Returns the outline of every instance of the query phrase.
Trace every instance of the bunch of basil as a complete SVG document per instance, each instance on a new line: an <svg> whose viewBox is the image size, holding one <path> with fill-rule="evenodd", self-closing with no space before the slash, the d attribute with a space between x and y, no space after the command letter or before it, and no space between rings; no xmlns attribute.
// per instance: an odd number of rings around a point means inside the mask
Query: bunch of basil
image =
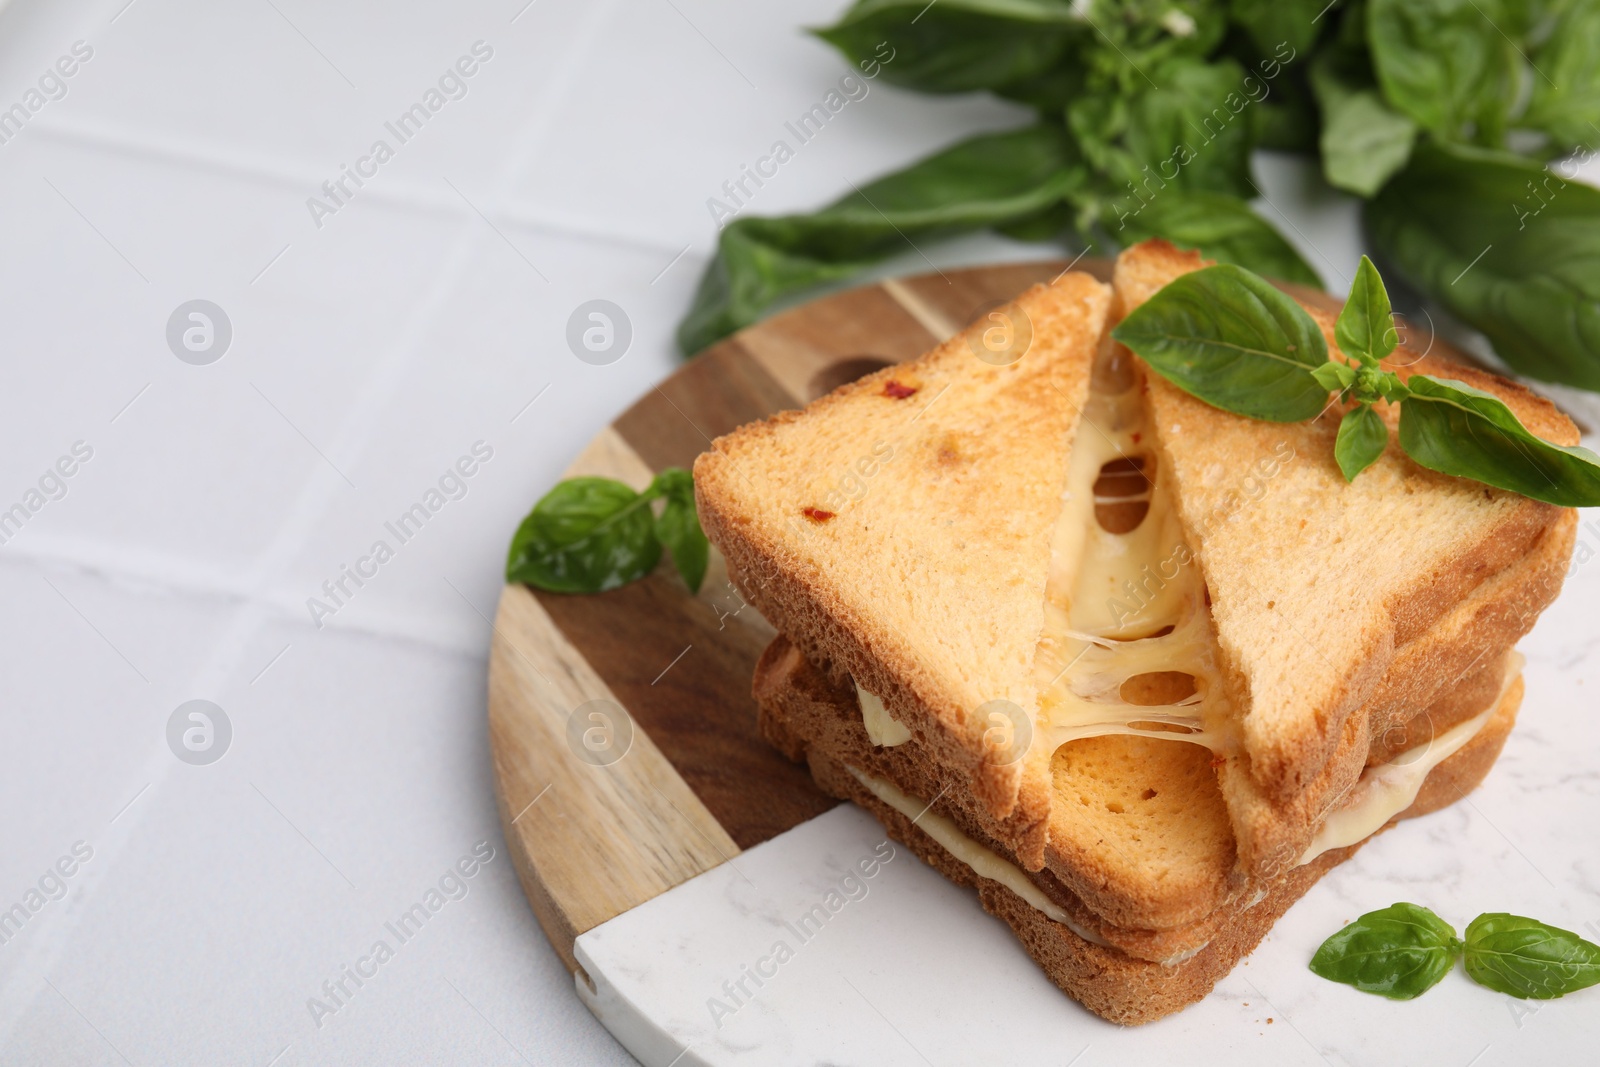
<svg viewBox="0 0 1600 1067"><path fill-rule="evenodd" d="M1105 0L858 0L837 24L817 32L846 56L904 87L932 93L986 91L1035 109L1034 125L969 139L862 187L813 215L740 218L726 226L678 338L689 354L750 323L786 294L843 277L916 244L983 228L1034 241L1062 239L1106 249L1155 236L1276 278L1319 285L1317 275L1272 226L1251 210L1250 153L1257 148L1318 154L1328 183L1362 197L1369 239L1386 267L1484 333L1511 367L1537 377L1600 390L1600 191L1562 178L1600 137L1600 4L1583 0Z"/></svg>

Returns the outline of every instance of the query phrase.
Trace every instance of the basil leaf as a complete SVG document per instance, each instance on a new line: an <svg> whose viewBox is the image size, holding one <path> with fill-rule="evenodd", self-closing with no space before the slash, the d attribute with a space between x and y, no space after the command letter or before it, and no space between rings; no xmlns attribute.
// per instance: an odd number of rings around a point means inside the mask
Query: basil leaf
<svg viewBox="0 0 1600 1067"><path fill-rule="evenodd" d="M1151 237L1161 237L1181 247L1201 250L1208 257L1224 263L1231 263L1263 275L1320 288L1321 279L1284 238L1241 199L1227 194L1171 191L1162 192L1140 208L1135 201L1133 214L1122 208L1104 223L1115 238L1126 246Z"/></svg>
<svg viewBox="0 0 1600 1067"><path fill-rule="evenodd" d="M1539 47L1531 53L1531 63L1539 71L1530 77L1532 96L1519 124L1549 134L1558 153L1594 144L1596 128L1600 126L1600 66L1594 59L1600 52L1600 7L1592 3L1570 3L1558 17Z"/></svg>
<svg viewBox="0 0 1600 1067"><path fill-rule="evenodd" d="M879 70L886 81L931 94L1003 89L1009 85L1029 82L1060 66L1071 43L1094 32L1070 4L1061 0L943 0L932 6L925 0L859 0L833 25L814 32L848 57L863 73Z"/></svg>
<svg viewBox="0 0 1600 1067"><path fill-rule="evenodd" d="M1313 369L1312 374L1316 381L1330 392L1342 391L1354 385L1358 377L1355 369L1342 361L1330 358L1329 361Z"/></svg>
<svg viewBox="0 0 1600 1067"><path fill-rule="evenodd" d="M1544 924L1532 919L1503 913L1488 913L1478 916L1467 928L1465 942L1465 968L1468 976L1481 985L1523 999L1553 999L1600 982L1600 947L1569 931Z"/></svg>
<svg viewBox="0 0 1600 1067"><path fill-rule="evenodd" d="M1367 36L1378 83L1388 104L1443 140L1498 145L1506 128L1507 114L1518 93L1517 54L1497 26L1510 23L1503 0L1370 0L1367 10Z"/></svg>
<svg viewBox="0 0 1600 1067"><path fill-rule="evenodd" d="M1147 70L1154 85L1140 78L1121 92L1087 92L1068 103L1066 120L1088 161L1106 176L1131 211L1152 197L1159 202L1169 188L1252 196L1248 161L1254 133L1243 68L1229 58L1206 60L1180 55ZM1124 183L1132 183L1126 194L1121 190Z"/></svg>
<svg viewBox="0 0 1600 1067"><path fill-rule="evenodd" d="M1369 404L1361 404L1345 413L1340 424L1334 450L1335 458L1347 482L1351 481L1383 454L1388 440L1388 428L1386 423Z"/></svg>
<svg viewBox="0 0 1600 1067"><path fill-rule="evenodd" d="M1404 902L1365 914L1324 941L1311 960L1309 967L1318 976L1396 1000L1410 1000L1429 990L1449 972L1461 947L1453 928L1428 909Z"/></svg>
<svg viewBox="0 0 1600 1067"><path fill-rule="evenodd" d="M1380 257L1412 285L1440 301L1452 314L1486 334L1501 358L1519 373L1600 391L1600 190L1559 178L1535 163L1469 149L1420 146L1409 164L1365 208L1366 227Z"/></svg>
<svg viewBox="0 0 1600 1067"><path fill-rule="evenodd" d="M1358 56L1341 49L1322 53L1312 64L1310 81L1323 119L1319 141L1324 176L1332 186L1369 198L1408 161L1419 130L1414 121L1388 106L1374 84L1363 50Z"/></svg>
<svg viewBox="0 0 1600 1067"><path fill-rule="evenodd" d="M1317 19L1328 5L1327 0L1229 0L1230 19L1248 34L1263 52L1269 52L1284 43L1297 53L1309 48L1316 39L1319 29Z"/></svg>
<svg viewBox="0 0 1600 1067"><path fill-rule="evenodd" d="M1409 393L1401 403L1399 438L1403 449L1422 466L1451 475L1468 478L1562 507L1600 506L1600 456L1583 447L1554 445L1528 431L1500 398L1458 381L1415 375L1406 382Z"/></svg>
<svg viewBox="0 0 1600 1067"><path fill-rule="evenodd" d="M1398 333L1393 321L1392 306L1382 279L1371 260L1363 254L1352 284L1348 298L1336 322L1335 339L1341 351L1370 365L1376 365L1398 345Z"/></svg>
<svg viewBox="0 0 1600 1067"><path fill-rule="evenodd" d="M650 492L665 496L665 506L655 522L655 536L671 553L674 564L691 592L698 592L704 578L709 560L709 543L699 523L694 498L692 475L680 468L668 468L659 473L652 484Z"/></svg>
<svg viewBox="0 0 1600 1067"><path fill-rule="evenodd" d="M1319 415L1328 400L1328 391L1314 377L1311 370L1327 361L1326 342L1318 326L1298 304L1264 280L1234 265L1218 265L1178 277L1129 315L1114 331L1112 336L1142 357L1155 371L1180 388L1224 410L1259 419L1281 422L1303 421Z"/></svg>
<svg viewBox="0 0 1600 1067"><path fill-rule="evenodd" d="M548 591L566 593L594 593L614 588L651 573L662 553L647 495L639 494L621 482L601 477L577 477L560 482L539 500L515 533L508 554L505 581L525 583Z"/></svg>
<svg viewBox="0 0 1600 1067"><path fill-rule="evenodd" d="M916 247L913 242L985 228L1027 218L1059 202L1084 176L1075 151L1061 127L1042 124L1002 133L974 137L869 184L813 215L738 219L722 229L718 252L702 277L693 306L678 330L679 347L689 355L756 320L771 304L788 293L847 276L876 261Z"/></svg>

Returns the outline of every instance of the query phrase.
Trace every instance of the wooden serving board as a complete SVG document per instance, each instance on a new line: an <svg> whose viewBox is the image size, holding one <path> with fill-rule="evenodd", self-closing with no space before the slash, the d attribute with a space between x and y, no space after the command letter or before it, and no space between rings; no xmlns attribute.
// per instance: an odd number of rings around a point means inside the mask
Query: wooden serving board
<svg viewBox="0 0 1600 1067"><path fill-rule="evenodd" d="M488 689L490 737L499 813L519 879L546 934L571 971L579 971L572 947L576 936L829 809L836 803L758 736L751 682L755 661L775 631L735 593L716 553L699 596L691 595L668 564L639 582L596 596L566 596L509 585L502 592L492 639ZM1063 261L1038 261L895 279L827 296L750 327L704 352L642 398L588 445L566 473L608 475L640 489L665 466L689 468L714 437L779 410L794 408L879 367L916 357L992 308L1066 268ZM1110 262L1085 258L1074 267L1108 281ZM1338 308L1328 295L1286 286L1299 298Z"/></svg>

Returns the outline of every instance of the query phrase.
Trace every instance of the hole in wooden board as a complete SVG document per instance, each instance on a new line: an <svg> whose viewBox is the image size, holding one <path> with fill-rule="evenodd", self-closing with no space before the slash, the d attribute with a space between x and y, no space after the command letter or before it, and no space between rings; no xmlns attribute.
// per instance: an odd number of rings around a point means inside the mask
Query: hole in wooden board
<svg viewBox="0 0 1600 1067"><path fill-rule="evenodd" d="M815 373L808 384L808 394L810 399L821 397L837 388L890 365L892 361L871 355L859 355L841 359L822 368Z"/></svg>
<svg viewBox="0 0 1600 1067"><path fill-rule="evenodd" d="M1112 460L1103 465L1094 485L1096 520L1103 529L1112 534L1125 534L1137 528L1147 515L1152 488L1153 462L1143 455Z"/></svg>

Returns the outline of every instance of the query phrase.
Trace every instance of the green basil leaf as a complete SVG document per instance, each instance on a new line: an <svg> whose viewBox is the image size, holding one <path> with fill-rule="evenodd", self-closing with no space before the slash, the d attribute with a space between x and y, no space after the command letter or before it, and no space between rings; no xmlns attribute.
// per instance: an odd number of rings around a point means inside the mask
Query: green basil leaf
<svg viewBox="0 0 1600 1067"><path fill-rule="evenodd" d="M1328 391L1314 377L1311 370L1327 361L1326 341L1317 325L1296 302L1264 280L1234 265L1218 265L1178 277L1134 311L1115 330L1112 336L1142 357L1152 369L1180 388L1224 410L1267 421L1301 422L1319 414L1328 401Z"/></svg>
<svg viewBox="0 0 1600 1067"><path fill-rule="evenodd" d="M1341 361L1329 358L1329 361L1313 369L1312 374L1318 383L1330 392L1341 391L1350 387L1356 382L1357 376L1355 369Z"/></svg>
<svg viewBox="0 0 1600 1067"><path fill-rule="evenodd" d="M1594 144L1600 121L1600 65L1594 58L1600 55L1600 7L1592 3L1569 3L1549 29L1541 44L1530 53L1531 63L1538 71L1529 77L1532 93L1528 107L1518 124L1549 134L1558 153Z"/></svg>
<svg viewBox="0 0 1600 1067"><path fill-rule="evenodd" d="M1370 0L1367 10L1367 34L1376 75L1388 104L1443 140L1496 146L1501 143L1512 103L1518 97L1519 57L1498 26L1510 23L1504 0Z"/></svg>
<svg viewBox="0 0 1600 1067"><path fill-rule="evenodd" d="M923 92L950 93L1002 89L1007 86L1034 81L1051 70L1067 66L1062 60L1073 42L1094 32L1066 0L943 0L930 6L926 0L859 0L833 25L814 32L839 50L865 74L880 72L884 80Z"/></svg>
<svg viewBox="0 0 1600 1067"><path fill-rule="evenodd" d="M1401 403L1399 438L1403 449L1422 466L1451 475L1464 477L1562 507L1600 506L1600 456L1583 447L1554 445L1528 431L1500 398L1458 381L1415 375L1406 382L1410 393Z"/></svg>
<svg viewBox="0 0 1600 1067"><path fill-rule="evenodd" d="M1148 198L1159 200L1168 188L1252 196L1248 157L1254 141L1254 119L1248 112L1253 103L1245 89L1245 71L1230 58L1207 60L1180 55L1147 70L1152 82L1134 81L1125 92L1088 92L1072 100L1066 110L1067 122L1088 161L1108 178L1115 192L1133 211Z"/></svg>
<svg viewBox="0 0 1600 1067"><path fill-rule="evenodd" d="M1560 178L1535 163L1471 149L1419 146L1410 163L1365 208L1366 227L1380 257L1413 286L1441 302L1452 314L1486 334L1503 360L1522 374L1600 391L1600 190Z"/></svg>
<svg viewBox="0 0 1600 1067"><path fill-rule="evenodd" d="M651 573L662 553L647 495L639 494L621 482L601 477L577 477L560 482L539 500L515 533L508 554L505 581L525 583L548 591L566 593L593 593L615 588Z"/></svg>
<svg viewBox="0 0 1600 1067"><path fill-rule="evenodd" d="M1256 105L1256 148L1307 155L1317 151L1319 119L1315 101L1307 79L1290 74L1273 83L1271 94Z"/></svg>
<svg viewBox="0 0 1600 1067"><path fill-rule="evenodd" d="M1388 440L1388 428L1386 423L1370 405L1362 404L1344 413L1335 442L1335 458L1347 482L1351 481L1383 454Z"/></svg>
<svg viewBox="0 0 1600 1067"><path fill-rule="evenodd" d="M741 218L723 227L717 254L702 277L693 306L678 329L678 342L689 355L754 321L779 298L798 290L844 278L885 257L913 249L918 242L1029 218L1060 202L1067 192L1083 180L1083 170L1069 138L1059 126L1041 124L1007 132L974 137L869 184L815 214L768 218Z"/></svg>
<svg viewBox="0 0 1600 1067"><path fill-rule="evenodd" d="M1347 95L1338 104L1324 110L1324 122L1319 142L1323 157L1325 176L1333 186L1369 198L1408 161L1417 135L1417 127L1412 121L1390 109L1377 92L1368 90Z"/></svg>
<svg viewBox="0 0 1600 1067"><path fill-rule="evenodd" d="M1077 211L1072 203L1062 202L1034 214L1012 221L998 224L993 228L998 232L1019 241L1039 242L1057 239L1074 229L1077 219Z"/></svg>
<svg viewBox="0 0 1600 1067"><path fill-rule="evenodd" d="M1324 941L1310 961L1310 969L1321 977L1396 1000L1413 999L1434 986L1451 970L1460 947L1453 928L1430 910L1414 904L1398 903L1363 915Z"/></svg>
<svg viewBox="0 0 1600 1067"><path fill-rule="evenodd" d="M1329 6L1327 0L1229 0L1229 10L1232 21L1247 33L1263 52L1270 52L1285 43L1297 53L1309 49L1319 33L1318 17Z"/></svg>
<svg viewBox="0 0 1600 1067"><path fill-rule="evenodd" d="M1399 335L1393 321L1392 306L1382 279L1376 267L1368 257L1363 255L1352 283L1348 298L1336 322L1335 339L1344 354L1375 366L1398 345Z"/></svg>
<svg viewBox="0 0 1600 1067"><path fill-rule="evenodd" d="M1369 198L1408 161L1419 130L1414 120L1388 106L1374 83L1364 54L1351 55L1341 48L1318 55L1311 68L1311 84L1323 119L1319 141L1324 175L1332 186Z"/></svg>
<svg viewBox="0 0 1600 1067"><path fill-rule="evenodd" d="M649 492L658 493L665 498L665 506L655 522L656 537L671 553L674 564L691 592L698 592L704 578L709 560L709 543L699 523L694 498L692 477L689 472L680 468L667 468L657 475Z"/></svg>
<svg viewBox="0 0 1600 1067"><path fill-rule="evenodd" d="M1197 249L1210 258L1226 263L1231 263L1263 275L1320 288L1320 278L1281 234L1242 200L1228 194L1185 192L1173 189L1162 192L1143 205L1133 201L1131 214L1127 207L1120 207L1103 223L1114 238L1126 246L1151 237L1161 237L1181 247Z"/></svg>
<svg viewBox="0 0 1600 1067"><path fill-rule="evenodd" d="M1522 999L1553 999L1600 982L1600 947L1569 931L1544 924L1532 919L1503 913L1486 913L1476 918L1467 928L1465 942L1465 968L1468 976L1481 985Z"/></svg>

